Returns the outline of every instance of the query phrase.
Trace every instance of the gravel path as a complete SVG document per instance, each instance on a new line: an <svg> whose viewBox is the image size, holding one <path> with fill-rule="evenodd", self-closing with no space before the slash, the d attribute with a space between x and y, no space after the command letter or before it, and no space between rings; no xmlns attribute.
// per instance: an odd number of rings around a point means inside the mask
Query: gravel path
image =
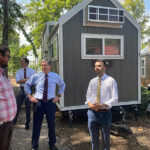
<svg viewBox="0 0 150 150"><path fill-rule="evenodd" d="M31 150L31 146L32 128L32 124L33 118L32 120L33 115L31 113L31 119L30 128L29 130L25 130L25 123L26 119L25 112L25 104L23 104L20 112L18 118L17 123L14 127L13 134L11 142L11 150ZM39 146L38 150L49 150L48 143L48 132L47 123L45 117L44 118L43 123L42 125L40 137L39 142ZM67 143L63 143L63 139L62 141L58 135L57 137L57 133L59 136L59 132L57 130L57 126L56 129L56 146L57 146L59 150L70 150L66 144ZM15 95L16 95L19 89L18 85L16 84L15 79L11 79L11 81L13 85ZM56 120L58 120L57 117ZM58 127L61 128L61 126Z"/></svg>
<svg viewBox="0 0 150 150"><path fill-rule="evenodd" d="M57 111L56 116L56 134L57 140L56 145L59 149L60 150L91 150L91 145L89 133L87 126L87 121L82 119L75 121L73 121L73 125L71 129L69 126L68 119L63 118L61 113ZM133 119L128 120L129 125L133 133L133 134L129 135L124 133L123 135L119 134L111 134L111 150L150 150L149 140L150 130L150 125L146 122L144 117L140 117L138 122ZM20 112L17 124L14 129L13 136L11 144L11 149L14 150L31 150L31 147L32 121L30 125L30 130L26 131L25 129L24 131L25 117L25 110L21 109L23 110ZM39 150L48 150L48 136L47 125L46 120L43 120L42 128L39 143ZM100 137L100 144L102 140ZM102 146L101 143L100 146Z"/></svg>
<svg viewBox="0 0 150 150"><path fill-rule="evenodd" d="M69 127L69 124L68 119L63 118L61 113L57 111L56 114L56 136L57 140L56 145L59 149L60 150L91 150L91 145L89 133L87 125L87 120L85 120L81 117L75 121L73 121L72 128ZM150 132L150 124L146 122L145 117L139 117L139 121L135 121L133 116L128 121L129 126L132 131L133 134L129 135L128 134L124 134L122 135L117 133L115 134L111 134L111 150L150 150L149 138ZM32 124L32 118L31 116L30 130L26 131L24 128L25 121L25 110L26 109L22 108L18 118L18 121L14 129L13 135L11 143L11 150L31 150L31 144ZM37 150L48 150L48 133L46 120L44 119L43 121L39 143L39 149ZM100 147L102 146L101 142L103 141L100 137ZM14 88L15 91L17 91L17 88Z"/></svg>
<svg viewBox="0 0 150 150"><path fill-rule="evenodd" d="M32 117L31 119L30 128L29 130L25 130L25 112L24 108L23 108L20 113L18 119L17 123L14 128L13 135L11 143L11 150L31 150L31 144L32 128ZM43 121L41 132L39 143L39 149L37 150L49 150L48 143L48 134L47 123L45 119ZM69 148L61 142L60 137L59 139L57 135L57 139L56 146L57 146L59 150L69 150Z"/></svg>

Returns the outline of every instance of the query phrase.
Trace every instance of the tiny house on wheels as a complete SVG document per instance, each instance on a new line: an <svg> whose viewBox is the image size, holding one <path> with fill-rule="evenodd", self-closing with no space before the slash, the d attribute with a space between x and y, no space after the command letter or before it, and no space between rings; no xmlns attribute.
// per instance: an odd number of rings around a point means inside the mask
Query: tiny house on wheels
<svg viewBox="0 0 150 150"><path fill-rule="evenodd" d="M118 86L119 98L119 102L113 105L118 106L136 104L140 104L141 95L140 88L140 26L136 21L123 7L117 0L84 0L79 3L55 22L47 22L44 29L42 37L42 57L52 59L53 71L59 74L64 80L66 84L66 89L64 93L58 106L61 111L75 110L82 109L86 109L85 100L87 89L90 79L96 76L93 67L93 63L95 59L100 59L107 60L107 68L106 73L114 78L117 82Z"/></svg>

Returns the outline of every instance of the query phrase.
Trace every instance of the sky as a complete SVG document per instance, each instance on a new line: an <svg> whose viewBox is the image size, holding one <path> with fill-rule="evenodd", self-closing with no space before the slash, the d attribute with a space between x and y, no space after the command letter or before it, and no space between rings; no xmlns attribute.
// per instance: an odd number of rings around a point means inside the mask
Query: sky
<svg viewBox="0 0 150 150"><path fill-rule="evenodd" d="M23 3L21 2L25 3L29 3L31 1L29 0L16 0L16 2Z"/></svg>
<svg viewBox="0 0 150 150"><path fill-rule="evenodd" d="M146 11L150 13L150 0L144 0L146 9ZM29 0L15 0L18 2L25 3L29 3L31 1ZM122 1L124 0L119 0Z"/></svg>
<svg viewBox="0 0 150 150"><path fill-rule="evenodd" d="M149 12L150 15L150 0L144 0L145 4L146 11Z"/></svg>

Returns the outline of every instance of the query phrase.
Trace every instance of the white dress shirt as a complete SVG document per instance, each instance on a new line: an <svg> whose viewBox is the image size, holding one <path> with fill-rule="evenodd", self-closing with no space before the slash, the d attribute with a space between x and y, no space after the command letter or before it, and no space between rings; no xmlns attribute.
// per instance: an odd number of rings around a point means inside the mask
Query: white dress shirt
<svg viewBox="0 0 150 150"><path fill-rule="evenodd" d="M24 68L21 69L16 72L16 82L20 81L18 80L23 80L24 78ZM26 78L30 79L29 78L36 72L31 68L28 68L27 66L26 71ZM24 84L20 84L20 87L24 87Z"/></svg>
<svg viewBox="0 0 150 150"><path fill-rule="evenodd" d="M109 108L111 108L113 103L118 102L118 93L117 84L115 80L111 77L105 74L101 77L101 81L100 96L100 102L101 104L105 104L109 106ZM97 94L98 82L98 77L96 77L92 79L89 84L86 96L86 100L85 104L89 103L87 102L95 103Z"/></svg>

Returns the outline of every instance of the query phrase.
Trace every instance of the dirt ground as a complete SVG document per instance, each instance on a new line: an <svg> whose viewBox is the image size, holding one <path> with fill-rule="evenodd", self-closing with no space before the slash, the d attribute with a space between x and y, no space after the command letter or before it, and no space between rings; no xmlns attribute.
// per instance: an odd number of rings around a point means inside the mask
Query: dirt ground
<svg viewBox="0 0 150 150"><path fill-rule="evenodd" d="M150 138L150 124L146 123L144 117L140 117L138 122L136 121L132 118L132 120L127 120L128 124L132 131L132 134L130 135L124 134L126 133L119 135L117 132L114 136L114 134L111 134L111 150L150 150L150 146L149 142ZM69 127L68 122L68 121L61 119L60 120L61 116L59 119L57 117L56 124L57 125L56 127L58 135L63 143L66 143L71 150L91 150L91 146L89 132L87 126L87 121L79 120L73 122L73 124L72 128ZM100 140L101 142L101 137Z"/></svg>
<svg viewBox="0 0 150 150"><path fill-rule="evenodd" d="M68 119L64 118L61 113L57 110L56 117L56 130L57 142L56 144L59 149L60 150L91 150L91 145L89 133L87 126L87 120L85 119L80 118L72 122L72 128L70 128ZM147 122L144 116L138 118L138 121L135 121L134 117L129 118L127 122L129 126L132 131L132 134L128 134L124 133L123 134L112 132L111 137L111 150L150 150L150 123ZM32 121L30 125L30 130L26 131L25 129L24 131L25 117L25 111L23 107L19 115L18 121L14 129L13 135L11 143L11 149L14 150L31 150L31 145L32 125ZM40 139L39 142L39 150L48 150L48 140L47 133L48 135L46 120L43 121L43 122ZM14 80L13 82L16 87ZM101 142L101 137L100 139L100 144Z"/></svg>
<svg viewBox="0 0 150 150"><path fill-rule="evenodd" d="M57 144L56 144L59 149L60 150L91 150L91 146L89 132L87 126L87 121L82 119L78 119L72 122L72 128L70 128L68 119L65 119L59 111L57 111L56 116L56 126ZM140 117L138 121L134 121L134 119L127 120L128 124L132 131L132 132L131 136L125 133L121 134L115 133L117 134L111 134L111 150L150 150L150 146L149 142L150 138L150 125L146 122L144 117ZM25 112L24 108L23 108L19 115L18 121L16 126L15 126L12 140L11 145L11 149L14 150L30 150L31 148L31 143L32 125L32 121L30 125L30 130L26 131L25 129L24 131L25 117ZM39 142L39 150L48 150L48 146L47 127L46 120L43 121L43 122L40 139ZM100 144L101 142L101 137L100 139Z"/></svg>

